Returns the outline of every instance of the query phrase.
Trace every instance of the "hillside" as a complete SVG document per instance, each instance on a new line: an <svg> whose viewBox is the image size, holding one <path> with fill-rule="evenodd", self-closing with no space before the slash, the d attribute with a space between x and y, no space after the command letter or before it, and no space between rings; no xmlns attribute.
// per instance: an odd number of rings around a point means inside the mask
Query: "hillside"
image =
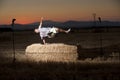
<svg viewBox="0 0 120 80"><path fill-rule="evenodd" d="M72 20L64 22L57 22L49 20L45 20L47 21L43 21L43 25L41 26L46 27L51 27L55 26L53 27L67 28L91 28L95 27L93 28L102 27L120 27L120 22L114 22L106 21L102 21L100 24L98 21L94 22L90 21L72 21ZM32 30L36 28L38 28L40 22L33 22L35 23L25 24L26 25L19 24L15 24L13 28L11 25L0 25L0 30L1 32L3 28L10 28L16 30Z"/></svg>

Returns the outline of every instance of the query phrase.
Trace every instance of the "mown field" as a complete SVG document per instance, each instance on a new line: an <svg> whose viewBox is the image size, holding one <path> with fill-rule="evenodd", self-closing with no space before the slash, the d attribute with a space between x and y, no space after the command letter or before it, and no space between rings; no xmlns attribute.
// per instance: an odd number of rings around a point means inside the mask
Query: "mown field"
<svg viewBox="0 0 120 80"><path fill-rule="evenodd" d="M78 48L78 60L75 62L49 62L51 61L45 62L40 62L28 61L26 60L25 51L26 47L34 43L43 43L40 39L39 34L36 34L32 31L15 31L15 37L14 35L15 45L16 61L15 63L11 62L13 61L13 45L12 32L0 32L0 80L41 80L49 80L76 80L119 80L120 78L120 73L119 69L120 65L119 59L120 47L120 35L119 28L115 29L112 28L107 31L106 30L102 32L95 32L91 29L82 29L78 31L72 31L72 32L68 34L60 33L62 34L57 34L55 38L50 39L46 39L46 40L49 44L56 43L62 43L72 45L76 45Z"/></svg>

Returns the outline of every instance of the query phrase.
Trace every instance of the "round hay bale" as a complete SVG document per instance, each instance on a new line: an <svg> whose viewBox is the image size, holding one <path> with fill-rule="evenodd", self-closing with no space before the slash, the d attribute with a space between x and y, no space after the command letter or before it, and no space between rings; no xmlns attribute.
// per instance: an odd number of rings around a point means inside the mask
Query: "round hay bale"
<svg viewBox="0 0 120 80"><path fill-rule="evenodd" d="M33 44L27 47L26 49L26 53L27 57L29 60L40 61L73 61L77 60L77 47L72 45L60 44L56 43L58 44L49 44L45 45L41 44Z"/></svg>

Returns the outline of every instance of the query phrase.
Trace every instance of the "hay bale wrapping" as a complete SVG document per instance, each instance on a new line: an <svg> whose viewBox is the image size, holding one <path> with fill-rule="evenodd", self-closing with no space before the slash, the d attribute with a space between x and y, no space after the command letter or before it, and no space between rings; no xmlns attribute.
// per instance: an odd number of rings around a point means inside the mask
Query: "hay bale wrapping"
<svg viewBox="0 0 120 80"><path fill-rule="evenodd" d="M73 61L77 60L77 47L72 45L61 44L55 43L57 44L49 44L45 45L41 44L35 44L29 45L26 49L25 53L27 57L29 60L40 61Z"/></svg>

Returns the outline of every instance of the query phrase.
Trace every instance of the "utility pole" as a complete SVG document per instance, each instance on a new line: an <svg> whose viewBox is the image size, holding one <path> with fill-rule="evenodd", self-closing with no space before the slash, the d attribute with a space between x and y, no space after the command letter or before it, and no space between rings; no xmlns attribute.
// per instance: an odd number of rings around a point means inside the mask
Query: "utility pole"
<svg viewBox="0 0 120 80"><path fill-rule="evenodd" d="M13 42L13 64L16 60L15 53L15 46L14 33L14 23L16 19L12 19L12 24L11 24L13 31L12 32L12 36L13 40L12 38Z"/></svg>
<svg viewBox="0 0 120 80"><path fill-rule="evenodd" d="M102 41L103 43L102 36L102 30L100 30L100 53L102 57L103 55L103 46ZM98 18L100 25L101 25L101 21L102 23L101 18L102 17L98 17ZM101 27L101 26L100 26L100 27Z"/></svg>
<svg viewBox="0 0 120 80"><path fill-rule="evenodd" d="M96 13L93 13L93 17L94 27L96 27Z"/></svg>

